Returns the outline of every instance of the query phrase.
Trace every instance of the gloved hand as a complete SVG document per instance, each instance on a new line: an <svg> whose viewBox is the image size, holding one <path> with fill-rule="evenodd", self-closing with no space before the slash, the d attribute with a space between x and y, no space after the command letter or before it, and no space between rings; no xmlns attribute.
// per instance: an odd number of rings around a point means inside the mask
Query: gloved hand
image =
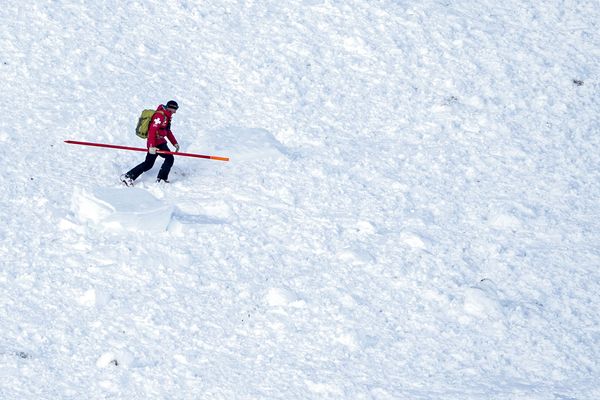
<svg viewBox="0 0 600 400"><path fill-rule="evenodd" d="M157 150L157 147L150 147L148 150L149 153L153 155L156 154Z"/></svg>
<svg viewBox="0 0 600 400"><path fill-rule="evenodd" d="M175 148L175 152L179 152L180 148L180 145L179 144L175 144L174 146Z"/></svg>

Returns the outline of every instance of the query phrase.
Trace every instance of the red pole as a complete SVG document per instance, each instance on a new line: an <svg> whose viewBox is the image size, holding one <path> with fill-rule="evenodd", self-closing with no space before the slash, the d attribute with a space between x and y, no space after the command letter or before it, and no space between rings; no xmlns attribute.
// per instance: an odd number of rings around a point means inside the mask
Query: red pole
<svg viewBox="0 0 600 400"><path fill-rule="evenodd" d="M100 147L118 149L144 152L148 152L148 148L141 148L124 146L90 142L74 141L70 140L66 140L63 142L70 144ZM171 154L173 155L190 157L208 159L222 161L229 161L228 157L213 156L190 153L176 152L158 150L157 153L162 154Z"/></svg>

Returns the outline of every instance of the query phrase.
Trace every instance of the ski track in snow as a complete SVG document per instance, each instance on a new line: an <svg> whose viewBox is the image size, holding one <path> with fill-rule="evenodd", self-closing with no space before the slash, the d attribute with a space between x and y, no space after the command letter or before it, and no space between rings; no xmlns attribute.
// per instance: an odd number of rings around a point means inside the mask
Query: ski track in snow
<svg viewBox="0 0 600 400"><path fill-rule="evenodd" d="M0 242L0 399L132 398L280 399L600 399L600 276L599 49L597 26L600 10L596 1L507 2L427 1L421 3L300 0L277 2L208 1L79 3L69 0L58 2L0 6L0 66L5 117L0 123L0 151L4 166ZM154 185L158 165L135 183L158 214L150 221L112 212L137 192L119 186L118 176L144 159L140 153L65 145L66 139L144 146L133 133L139 112L172 98L181 104L172 128L184 151L232 157L229 163L177 157L169 185Z"/></svg>

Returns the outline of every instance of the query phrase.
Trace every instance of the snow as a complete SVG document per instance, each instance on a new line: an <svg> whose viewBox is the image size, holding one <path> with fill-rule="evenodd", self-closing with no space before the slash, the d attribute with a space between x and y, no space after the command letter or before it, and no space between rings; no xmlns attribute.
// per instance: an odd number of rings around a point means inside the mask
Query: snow
<svg viewBox="0 0 600 400"><path fill-rule="evenodd" d="M75 188L73 196L73 214L83 223L90 221L95 224L110 228L123 228L131 230L150 231L164 231L168 228L173 212L173 206L164 203L145 190L137 188L116 188L96 187L90 192Z"/></svg>
<svg viewBox="0 0 600 400"><path fill-rule="evenodd" d="M600 10L597 1L378 1L291 0L286 2L224 1L109 1L97 3L66 0L59 2L6 3L0 9L0 64L4 118L0 119L0 156L3 161L0 235L0 399L146 398L193 399L600 399L600 138L599 111L600 42L597 32ZM180 104L172 125L182 151L229 157L229 162L177 157L167 185L154 183L161 159L130 188L121 186L119 176L143 160L143 153L63 144L68 139L139 147L145 144L133 134L140 111L173 98Z"/></svg>

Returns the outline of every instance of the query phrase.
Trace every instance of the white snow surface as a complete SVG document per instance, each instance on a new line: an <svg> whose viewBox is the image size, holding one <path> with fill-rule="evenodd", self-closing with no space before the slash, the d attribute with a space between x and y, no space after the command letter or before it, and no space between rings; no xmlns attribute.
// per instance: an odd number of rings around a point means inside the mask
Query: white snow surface
<svg viewBox="0 0 600 400"><path fill-rule="evenodd" d="M148 231L165 231L168 227L172 217L173 207L160 201L147 191L136 188L111 188L95 187L91 193L83 192L78 189L74 189L73 206L74 215L82 222L91 221L97 225L121 229Z"/></svg>
<svg viewBox="0 0 600 400"><path fill-rule="evenodd" d="M0 399L480 399L579 400L600 398L600 5L597 0L434 0L414 1L304 0L274 1L89 1L3 2L0 11L1 159L0 266ZM154 183L161 160L130 189L122 187L117 177L144 159L143 153L64 144L67 139L144 147L134 133L139 112L171 99L180 103L172 128L184 151L231 157L229 162L177 157L168 184Z"/></svg>

